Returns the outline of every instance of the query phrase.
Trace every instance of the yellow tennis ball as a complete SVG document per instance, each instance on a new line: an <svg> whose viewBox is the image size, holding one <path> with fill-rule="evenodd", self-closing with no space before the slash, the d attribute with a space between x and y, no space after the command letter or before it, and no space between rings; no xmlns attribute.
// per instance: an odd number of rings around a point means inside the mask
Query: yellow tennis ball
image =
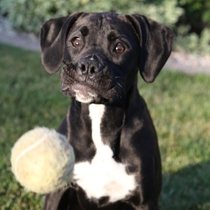
<svg viewBox="0 0 210 210"><path fill-rule="evenodd" d="M19 182L23 186L28 190L37 193L44 194L58 190L70 183L73 175L73 171L75 160L74 152L72 147L69 143L65 136L58 133L54 130L42 127L37 127L27 132L20 137L12 149L11 157L12 171Z"/></svg>

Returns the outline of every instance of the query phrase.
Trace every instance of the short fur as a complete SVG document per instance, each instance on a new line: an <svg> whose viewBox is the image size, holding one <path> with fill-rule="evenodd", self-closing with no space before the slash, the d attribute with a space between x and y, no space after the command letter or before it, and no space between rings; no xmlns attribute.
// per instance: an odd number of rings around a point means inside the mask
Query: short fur
<svg viewBox="0 0 210 210"><path fill-rule="evenodd" d="M44 210L95 210L99 209L110 210L158 210L158 199L161 189L161 164L156 132L146 105L137 88L137 76L138 70L145 82L153 82L167 60L172 50L173 36L171 29L144 16L138 15L120 15L113 13L81 13L72 14L66 17L49 20L42 26L41 35L42 63L49 74L54 74L63 62L63 68L60 75L63 93L72 98L72 104L58 131L67 136L74 149L76 159L75 174L70 187L46 196Z"/></svg>

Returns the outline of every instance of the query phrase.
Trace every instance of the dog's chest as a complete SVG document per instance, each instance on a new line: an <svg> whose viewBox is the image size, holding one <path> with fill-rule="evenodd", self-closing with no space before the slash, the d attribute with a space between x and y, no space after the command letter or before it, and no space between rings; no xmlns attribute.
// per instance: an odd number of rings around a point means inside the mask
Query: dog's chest
<svg viewBox="0 0 210 210"><path fill-rule="evenodd" d="M103 115L105 109L104 105L95 105L93 104L89 106L90 115L92 126L92 138L96 148L96 154L91 162L82 162L75 164L74 173L74 179L79 186L85 191L87 196L89 199L94 198L98 199L104 196L108 196L110 202L114 202L122 199L131 194L136 187L135 176L133 175L128 175L126 171L126 166L121 163L117 163L112 157L113 153L109 146L104 144L102 140L100 128Z"/></svg>

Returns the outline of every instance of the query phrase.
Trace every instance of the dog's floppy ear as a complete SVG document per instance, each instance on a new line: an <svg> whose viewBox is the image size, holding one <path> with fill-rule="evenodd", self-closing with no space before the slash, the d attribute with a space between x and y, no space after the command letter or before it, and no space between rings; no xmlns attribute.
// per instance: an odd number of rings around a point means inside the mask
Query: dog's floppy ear
<svg viewBox="0 0 210 210"><path fill-rule="evenodd" d="M41 28L40 37L41 53L42 59L42 63L45 69L49 74L53 74L58 70L63 59L65 48L65 44L66 38L70 29L78 18L82 13L74 13L74 14L64 17L49 20L49 21L45 22Z"/></svg>
<svg viewBox="0 0 210 210"><path fill-rule="evenodd" d="M153 82L160 71L164 65L171 53L172 49L174 34L172 30L166 26L159 23L144 16L140 15L127 15L127 17L132 24L137 34L139 40L140 46L140 62L139 66L140 72L143 78L147 82Z"/></svg>

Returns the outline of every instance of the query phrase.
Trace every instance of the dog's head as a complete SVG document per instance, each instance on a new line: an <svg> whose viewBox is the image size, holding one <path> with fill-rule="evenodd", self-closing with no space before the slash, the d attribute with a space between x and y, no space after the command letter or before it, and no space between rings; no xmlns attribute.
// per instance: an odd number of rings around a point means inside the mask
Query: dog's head
<svg viewBox="0 0 210 210"><path fill-rule="evenodd" d="M64 64L61 73L62 91L67 95L83 103L114 103L122 101L126 96L129 90L135 82L136 75L139 70L143 78L146 82L153 82L167 60L172 50L173 36L173 32L167 27L157 22L140 15L120 15L113 13L75 13L68 16L47 21L41 28L41 40L42 62L46 71L50 74L54 74L59 68L62 63Z"/></svg>

